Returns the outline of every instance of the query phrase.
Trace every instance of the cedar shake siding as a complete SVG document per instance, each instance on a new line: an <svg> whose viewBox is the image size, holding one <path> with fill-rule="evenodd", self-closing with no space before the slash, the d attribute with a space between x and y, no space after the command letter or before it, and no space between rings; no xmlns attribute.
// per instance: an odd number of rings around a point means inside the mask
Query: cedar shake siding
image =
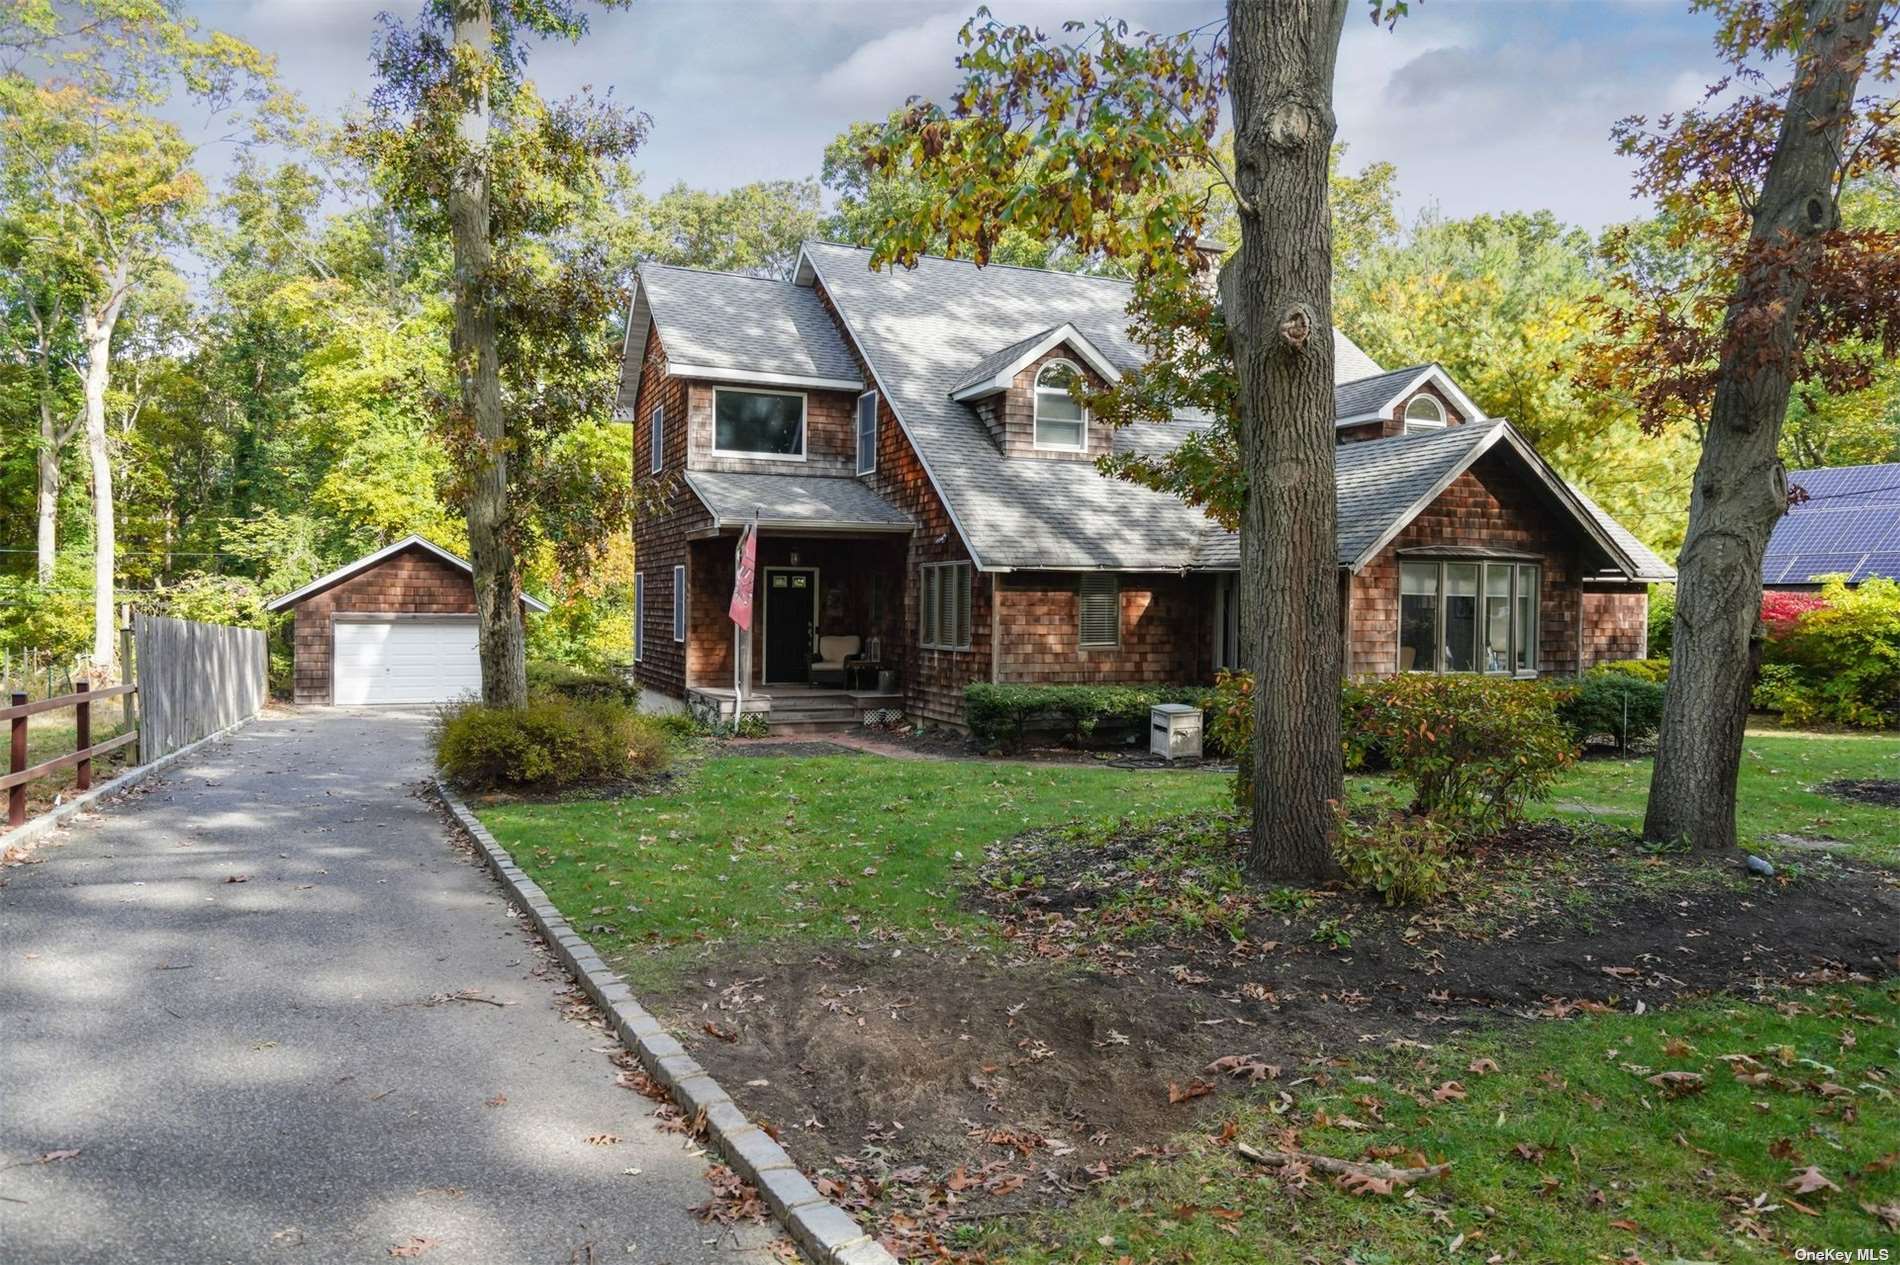
<svg viewBox="0 0 1900 1265"><path fill-rule="evenodd" d="M1000 576L996 680L1011 683L1191 683L1206 680L1212 673L1208 621L1212 607L1212 577L1133 573L1120 575L1119 646L1084 647L1080 644L1079 579L1076 574L1027 572Z"/></svg>
<svg viewBox="0 0 1900 1265"><path fill-rule="evenodd" d="M465 572L417 545L395 554L381 562L296 603L294 614L294 662L293 699L298 704L327 704L331 702L334 615L338 614L475 615L473 583Z"/></svg>
<svg viewBox="0 0 1900 1265"><path fill-rule="evenodd" d="M1590 584L1583 589L1583 622L1584 630L1583 667L1587 668L1606 661L1646 658L1648 649L1648 585Z"/></svg>
<svg viewBox="0 0 1900 1265"><path fill-rule="evenodd" d="M711 517L684 482L683 473L687 460L686 383L668 374L657 330L650 332L634 409L635 457L633 478L638 492L657 486L666 488L662 511L637 518L634 525L635 564L644 592L643 652L635 667L636 683L670 697L683 697L687 678L685 644L673 641L673 566L687 564L687 588L689 596L699 587L686 551L689 535L710 528ZM652 474L651 409L656 406L664 407L663 470Z"/></svg>
<svg viewBox="0 0 1900 1265"><path fill-rule="evenodd" d="M1406 551L1473 546L1534 558L1540 566L1538 671L1543 674L1572 674L1578 671L1582 565L1578 529L1548 508L1546 498L1496 450L1483 456L1410 523L1351 581L1347 600L1351 629L1345 662L1347 676L1394 674L1399 670L1399 560Z"/></svg>

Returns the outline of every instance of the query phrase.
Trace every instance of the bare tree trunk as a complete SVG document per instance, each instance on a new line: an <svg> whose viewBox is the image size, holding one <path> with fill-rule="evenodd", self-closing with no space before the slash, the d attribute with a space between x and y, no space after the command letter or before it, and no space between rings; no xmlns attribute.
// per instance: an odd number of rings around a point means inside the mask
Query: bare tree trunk
<svg viewBox="0 0 1900 1265"><path fill-rule="evenodd" d="M1240 536L1243 639L1255 677L1253 838L1247 864L1254 873L1269 878L1328 878L1338 871L1332 854L1333 806L1343 795L1339 713L1339 663L1331 287L1332 252L1327 158L1336 126L1332 102L1333 73L1348 0L1229 1L1230 44L1242 245L1219 278L1223 309L1232 332L1239 381L1241 448L1249 483Z"/></svg>
<svg viewBox="0 0 1900 1265"><path fill-rule="evenodd" d="M94 671L110 672L118 648L114 615L116 547L116 523L112 473L106 421L106 396L110 383L111 339L129 289L129 265L122 259L114 265L101 300L87 305L82 315L82 337L87 360L84 378L84 421L91 475L94 522L94 640L91 658Z"/></svg>
<svg viewBox="0 0 1900 1265"><path fill-rule="evenodd" d="M56 561L58 500L61 488L61 459L72 430L62 430L55 419L51 364L54 332L61 323L63 302L56 299L50 313L42 313L37 298L29 292L24 305L35 330L39 432L36 459L37 524L36 529L36 579L41 585L52 583Z"/></svg>
<svg viewBox="0 0 1900 1265"><path fill-rule="evenodd" d="M526 698L525 653L518 581L509 530L507 445L499 379L495 307L488 274L492 263L488 178L489 100L485 87L474 94L459 119L458 134L467 152L448 200L454 265L452 349L464 407L473 423L472 455L477 467L471 480L467 515L478 619L483 701L492 706L519 706ZM455 0L454 41L457 47L471 49L482 64L494 56L491 0Z"/></svg>
<svg viewBox="0 0 1900 1265"><path fill-rule="evenodd" d="M1644 830L1651 840L1686 840L1697 849L1726 849L1736 844L1736 789L1751 683L1751 642L1758 632L1764 549L1774 524L1786 508L1786 473L1776 454L1791 392L1796 332L1824 235L1839 223L1834 193L1849 109L1881 8L1858 0L1811 0L1809 32L1751 224L1751 259L1729 303L1716 391L1695 478L1687 535L1680 557L1673 653Z"/></svg>

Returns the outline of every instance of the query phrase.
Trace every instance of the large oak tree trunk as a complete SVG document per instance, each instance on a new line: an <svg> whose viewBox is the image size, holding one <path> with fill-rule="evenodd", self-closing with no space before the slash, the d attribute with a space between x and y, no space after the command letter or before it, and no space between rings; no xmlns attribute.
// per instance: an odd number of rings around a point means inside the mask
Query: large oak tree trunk
<svg viewBox="0 0 1900 1265"><path fill-rule="evenodd" d="M1261 877L1319 879L1337 873L1332 853L1333 806L1342 796L1337 572L1331 289L1332 250L1327 159L1336 124L1332 103L1333 72L1348 0L1229 1L1230 61L1242 246L1221 272L1220 288L1239 378L1241 452L1249 480L1241 527L1242 638L1255 676L1253 836L1247 864Z"/></svg>
<svg viewBox="0 0 1900 1265"><path fill-rule="evenodd" d="M1790 396L1796 332L1824 235L1839 223L1834 193L1848 111L1880 7L1856 0L1812 0L1809 35L1750 227L1750 261L1727 308L1717 385L1695 478L1687 534L1680 558L1673 653L1644 830L1653 840L1685 840L1698 849L1728 849L1736 843L1736 787L1751 684L1751 642L1758 632L1764 549L1774 524L1786 507L1786 475L1776 453Z"/></svg>
<svg viewBox="0 0 1900 1265"><path fill-rule="evenodd" d="M461 387L462 404L473 425L472 459L477 465L470 482L467 517L478 619L483 701L492 706L518 706L526 700L525 653L519 590L509 527L507 445L498 368L495 303L489 275L493 255L490 235L488 174L489 100L484 88L465 106L457 128L466 153L448 199L454 275L452 351ZM471 49L483 63L494 55L492 10L488 0L456 0L453 36L456 47Z"/></svg>

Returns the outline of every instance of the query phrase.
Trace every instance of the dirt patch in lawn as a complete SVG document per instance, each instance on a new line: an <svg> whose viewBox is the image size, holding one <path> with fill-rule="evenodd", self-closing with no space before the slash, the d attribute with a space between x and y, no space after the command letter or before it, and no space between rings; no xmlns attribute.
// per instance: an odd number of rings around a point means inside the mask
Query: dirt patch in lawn
<svg viewBox="0 0 1900 1265"><path fill-rule="evenodd" d="M1747 994L1795 979L1881 977L1900 971L1900 875L1823 856L1776 881L1744 877L1734 859L1706 862L1591 844L1586 859L1564 827L1546 823L1498 842L1480 864L1501 878L1457 904L1425 912L1390 911L1350 893L1294 893L1248 910L1237 932L1131 918L1121 897L1142 884L1215 886L1188 866L1159 877L1145 867L1151 842L1139 834L1076 842L1036 833L998 849L976 902L1002 926L1004 947L975 943L949 928L935 945L871 938L857 944L709 953L691 985L655 1001L700 1059L830 1193L879 1223L895 1245L927 1251L957 1220L1065 1200L1133 1159L1164 1153L1169 1137L1208 1123L1224 1090L1258 1083L1293 1092L1331 1056L1402 1041L1438 1042L1472 1026L1660 1005L1715 990Z"/></svg>
<svg viewBox="0 0 1900 1265"><path fill-rule="evenodd" d="M1895 808L1900 808L1900 780L1882 779L1864 779L1860 780L1838 780L1822 784L1816 789L1821 793L1834 798L1855 802Z"/></svg>

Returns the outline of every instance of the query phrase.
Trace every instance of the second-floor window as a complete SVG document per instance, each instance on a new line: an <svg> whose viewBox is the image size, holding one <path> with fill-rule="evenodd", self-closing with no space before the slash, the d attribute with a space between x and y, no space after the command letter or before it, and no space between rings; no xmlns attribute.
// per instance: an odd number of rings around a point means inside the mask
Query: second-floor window
<svg viewBox="0 0 1900 1265"><path fill-rule="evenodd" d="M1079 451L1086 447L1086 412L1070 391L1070 385L1080 379L1079 369L1065 359L1048 363L1037 373L1034 392L1034 445L1038 448Z"/></svg>
<svg viewBox="0 0 1900 1265"><path fill-rule="evenodd" d="M664 466L664 441L665 419L663 406L655 406L650 413L650 440L651 456L650 469L652 473L660 473Z"/></svg>
<svg viewBox="0 0 1900 1265"><path fill-rule="evenodd" d="M1408 434L1444 429L1447 424L1447 416L1441 403L1431 395L1419 394L1406 405L1403 418L1404 432Z"/></svg>
<svg viewBox="0 0 1900 1265"><path fill-rule="evenodd" d="M801 393L718 388L714 394L714 454L781 460L804 460L806 453L806 397Z"/></svg>

